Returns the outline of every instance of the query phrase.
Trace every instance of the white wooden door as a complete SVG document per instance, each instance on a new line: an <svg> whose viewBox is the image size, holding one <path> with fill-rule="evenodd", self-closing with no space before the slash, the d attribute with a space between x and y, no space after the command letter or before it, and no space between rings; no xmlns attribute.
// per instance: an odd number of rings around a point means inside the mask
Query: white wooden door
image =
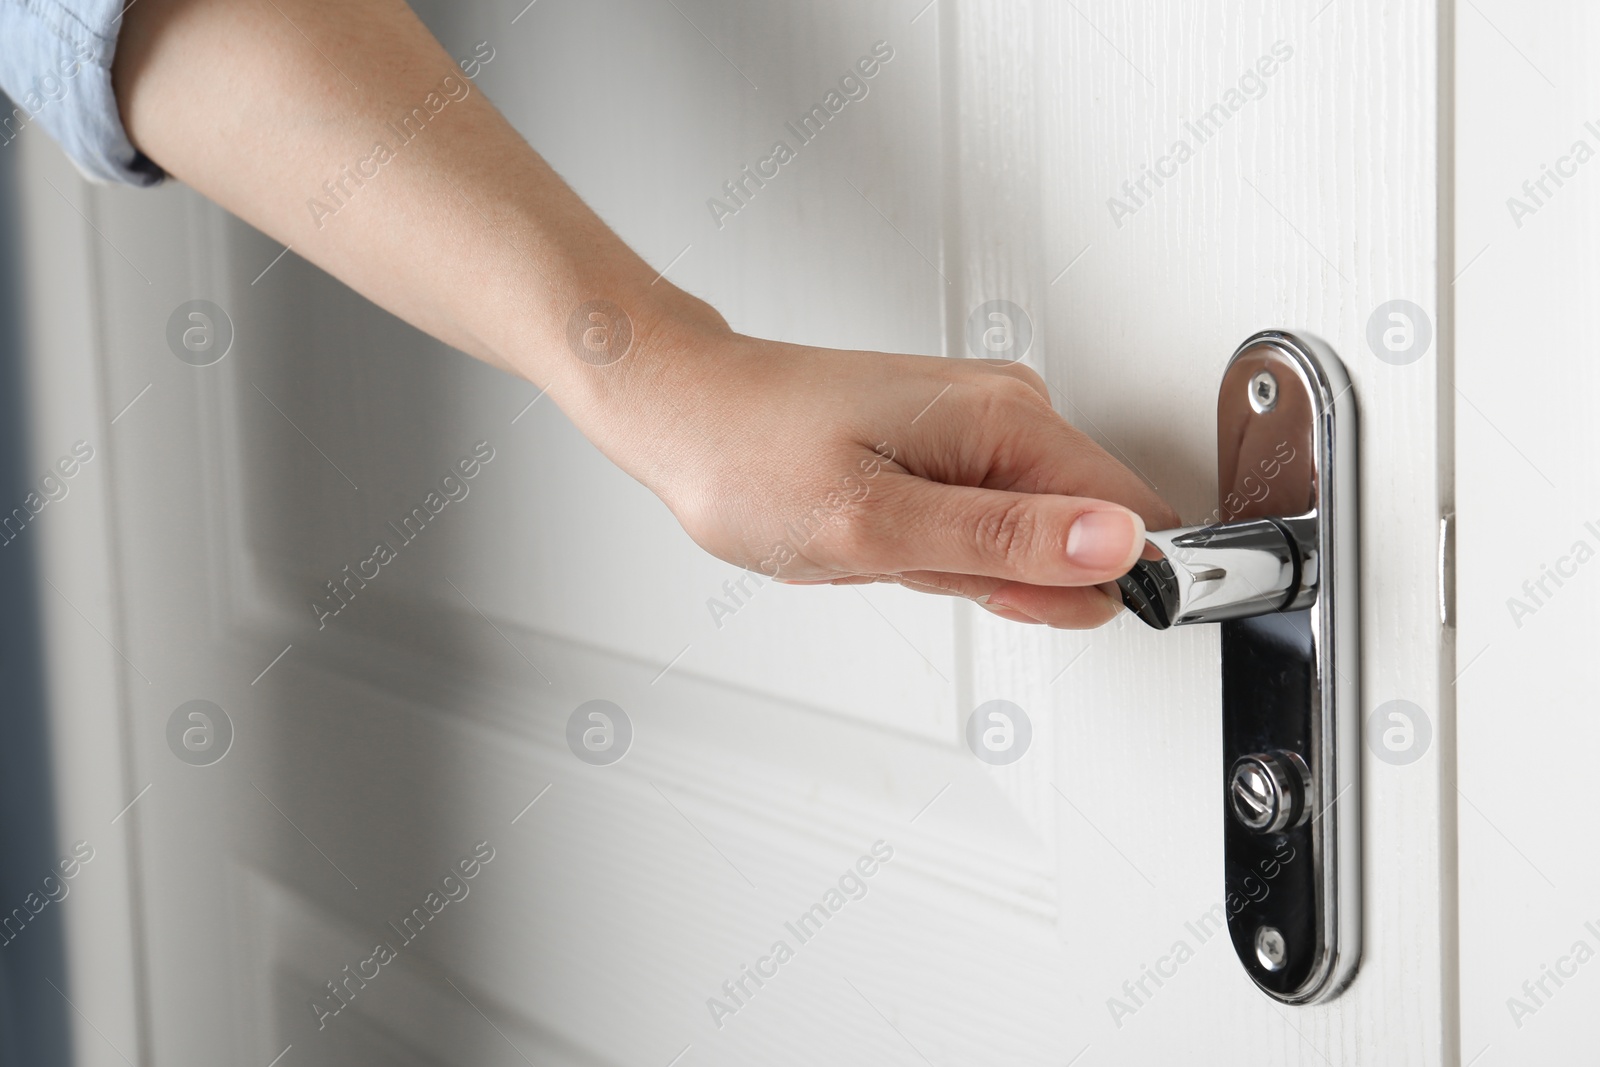
<svg viewBox="0 0 1600 1067"><path fill-rule="evenodd" d="M1084 636L1016 628L964 604L879 588L793 589L757 582L699 552L655 500L591 449L546 398L415 333L185 190L89 190L37 138L23 146L33 284L38 458L93 444L80 494L40 517L51 660L59 840L96 846L64 917L63 1015L80 1063L435 1064L1457 1063L1451 635L1439 613L1439 521L1451 503L1450 238L1439 227L1452 17L1427 5L886 0L802 5L695 0L418 4L453 55L488 55L476 83L635 248L746 331L809 343L967 357L969 321L994 300L1020 308L1057 405L1197 522L1215 508L1214 393L1228 352L1257 329L1288 325L1322 335L1343 357L1361 410L1363 713L1399 699L1433 711L1434 747L1416 762L1369 759L1364 779L1365 959L1351 989L1327 1006L1286 1009L1257 993L1222 938L1197 935L1222 895L1217 635L1206 628L1157 635L1128 620ZM1013 701L1032 723L1027 752L1005 766L977 760L963 738L969 713L988 700ZM1397 299L1431 310L1434 337L1412 353L1369 346L1369 323ZM776 178L736 199L724 188L783 141L795 151ZM814 137L795 132L815 104L830 118Z"/></svg>

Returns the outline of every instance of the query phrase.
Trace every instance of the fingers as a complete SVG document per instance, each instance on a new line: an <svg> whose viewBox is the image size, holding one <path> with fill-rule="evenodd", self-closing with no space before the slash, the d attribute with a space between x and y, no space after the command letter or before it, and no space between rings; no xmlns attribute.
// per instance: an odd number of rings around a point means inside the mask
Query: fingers
<svg viewBox="0 0 1600 1067"><path fill-rule="evenodd" d="M913 589L969 598L1002 618L1066 628L1090 628L1112 620L1122 607L1113 582L1127 572L1145 548L1145 530L1178 526L1178 517L1120 451L1124 462L1065 421L1052 407L1045 381L1025 364L961 361L956 378L930 394L905 432L894 440L893 464L874 465L870 488L802 549L798 577L840 584L889 580Z"/></svg>
<svg viewBox="0 0 1600 1067"><path fill-rule="evenodd" d="M898 585L917 592L968 599L992 614L1014 622L1045 625L1061 629L1092 629L1111 621L1124 607L1113 583L1092 587L1046 587L1000 581L992 578L942 572L914 571L902 574L857 574L828 579L803 580L777 579L785 584L800 586L834 585L841 586L881 583Z"/></svg>
<svg viewBox="0 0 1600 1067"><path fill-rule="evenodd" d="M843 567L857 573L899 573L931 571L980 576L1040 586L1093 586L1124 575L1144 549L1144 522L1129 508L1103 500L939 484L908 475L886 475L891 479L873 505L862 508L833 546Z"/></svg>
<svg viewBox="0 0 1600 1067"><path fill-rule="evenodd" d="M989 596L983 605L989 610L1013 621L1036 621L1056 628L1071 629L1088 629L1101 626L1115 618L1124 609L1120 595L1113 595L1103 586L1058 589L1010 583Z"/></svg>
<svg viewBox="0 0 1600 1067"><path fill-rule="evenodd" d="M1140 474L1079 430L1058 417L1029 437L1029 447L1019 449L1011 456L1019 484L1011 487L1033 492L1056 493L1114 501L1137 511L1150 529L1167 529L1179 525L1178 516Z"/></svg>
<svg viewBox="0 0 1600 1067"><path fill-rule="evenodd" d="M1041 624L1063 629L1091 629L1110 621L1122 610L1121 595L1109 593L1106 586L1082 587L1048 587L1006 582L976 576L933 572L912 572L891 579L906 587L923 592L968 598L993 614L1011 621Z"/></svg>
<svg viewBox="0 0 1600 1067"><path fill-rule="evenodd" d="M1027 493L1046 493L1108 500L1138 511L1149 529L1168 529L1180 525L1179 518L1123 453L1114 455L1049 407L1049 392L1043 378L1022 363L999 365L983 365L980 381L988 378L983 421L997 435L1001 445L994 449L983 486ZM931 412L935 422L930 431L957 439L972 439L974 429L972 409L956 403ZM934 473L935 480L958 481ZM1017 383L995 381L1008 377Z"/></svg>

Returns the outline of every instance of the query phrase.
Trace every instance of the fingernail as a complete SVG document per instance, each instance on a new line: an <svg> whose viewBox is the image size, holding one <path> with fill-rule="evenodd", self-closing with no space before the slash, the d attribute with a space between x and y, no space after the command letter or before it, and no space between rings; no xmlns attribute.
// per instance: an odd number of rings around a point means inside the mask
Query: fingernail
<svg viewBox="0 0 1600 1067"><path fill-rule="evenodd" d="M973 601L988 612L1008 621L1039 625L1043 622L1011 607L994 604L990 604L990 596L986 595Z"/></svg>
<svg viewBox="0 0 1600 1067"><path fill-rule="evenodd" d="M1069 561L1081 567L1098 571L1118 568L1130 560L1143 540L1145 532L1142 520L1131 511L1117 509L1085 512L1075 521L1069 531L1066 550Z"/></svg>

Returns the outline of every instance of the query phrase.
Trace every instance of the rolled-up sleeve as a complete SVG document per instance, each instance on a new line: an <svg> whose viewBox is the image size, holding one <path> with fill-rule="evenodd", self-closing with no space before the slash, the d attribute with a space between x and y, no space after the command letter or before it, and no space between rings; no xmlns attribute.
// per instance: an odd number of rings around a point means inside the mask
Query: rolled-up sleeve
<svg viewBox="0 0 1600 1067"><path fill-rule="evenodd" d="M165 177L160 168L133 147L122 123L111 80L111 69L124 6L123 0L0 0L0 86L12 101L0 111L0 151L4 151L28 126L37 125L50 134L85 175L97 181L149 186Z"/></svg>

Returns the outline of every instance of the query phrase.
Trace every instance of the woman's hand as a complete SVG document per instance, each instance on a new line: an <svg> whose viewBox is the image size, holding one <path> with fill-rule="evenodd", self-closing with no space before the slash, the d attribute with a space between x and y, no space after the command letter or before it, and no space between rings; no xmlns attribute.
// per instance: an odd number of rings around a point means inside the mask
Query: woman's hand
<svg viewBox="0 0 1600 1067"><path fill-rule="evenodd" d="M1120 610L1120 597L1099 587L1126 572L1144 548L1144 530L1177 525L1175 514L1135 475L1053 411L1041 376L1022 364L810 348L735 335L699 314L687 328L654 330L655 343L628 358L653 365L614 369L635 379L618 397L628 413L612 411L582 427L612 458L659 495L698 544L723 560L787 582L849 584L889 580L918 590L967 597L1007 619L1073 628L1100 626Z"/></svg>
<svg viewBox="0 0 1600 1067"><path fill-rule="evenodd" d="M1141 551L1143 527L1176 525L1170 510L1137 478L1052 411L1040 377L1020 365L807 348L738 336L711 307L680 292L625 245L509 125L401 0L277 0L267 5L218 0L140 0L125 16L113 75L124 122L135 144L158 164L380 304L449 344L544 387L593 442L663 499L698 543L725 560L792 582L886 581L971 598L1005 618L1075 627L1098 625L1116 614L1118 600L1095 587L1123 574ZM617 360L574 349L595 306L627 309L631 342ZM395 139L393 120L429 99L450 101L392 161L372 171L375 144ZM285 46L286 21L318 49Z"/></svg>

